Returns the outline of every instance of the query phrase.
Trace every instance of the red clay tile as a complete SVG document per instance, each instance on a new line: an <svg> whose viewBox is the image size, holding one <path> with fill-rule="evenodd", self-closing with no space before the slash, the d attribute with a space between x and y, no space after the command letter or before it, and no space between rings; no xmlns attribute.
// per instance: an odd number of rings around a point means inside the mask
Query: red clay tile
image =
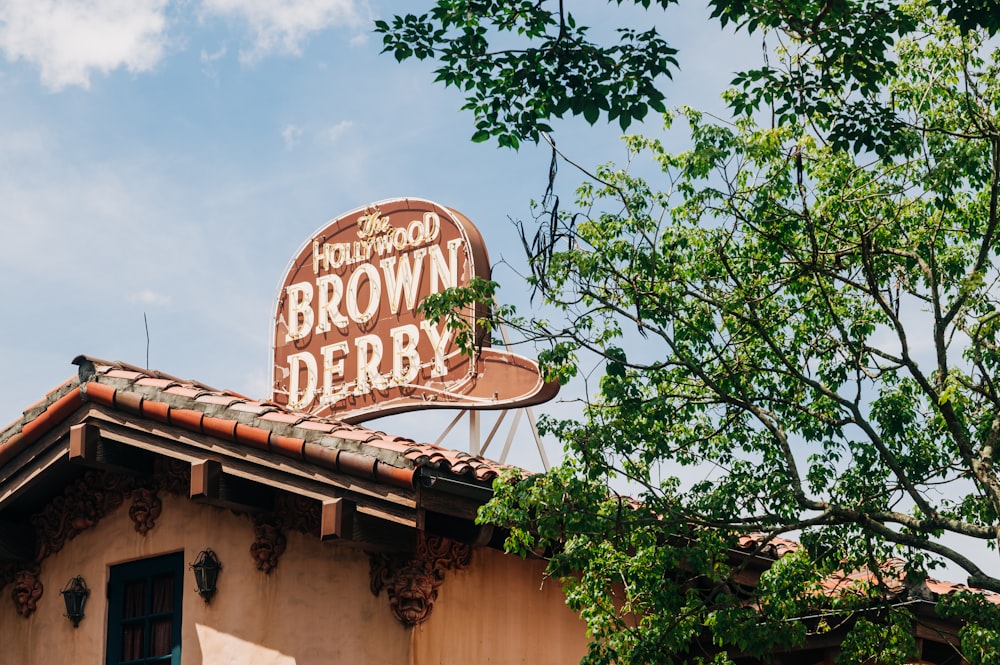
<svg viewBox="0 0 1000 665"><path fill-rule="evenodd" d="M206 434L232 441L236 441L235 433L236 421L222 418L212 417L204 417L202 421L202 431Z"/></svg>
<svg viewBox="0 0 1000 665"><path fill-rule="evenodd" d="M142 416L150 417L163 423L169 423L171 406L165 403L147 399L142 403Z"/></svg>
<svg viewBox="0 0 1000 665"><path fill-rule="evenodd" d="M135 414L141 414L142 408L143 396L138 393L126 391L118 391L116 394L115 403L116 407L122 409L126 410Z"/></svg>
<svg viewBox="0 0 1000 665"><path fill-rule="evenodd" d="M110 407L114 407L116 394L116 389L111 386L94 382L89 382L83 387L87 399Z"/></svg>
<svg viewBox="0 0 1000 665"><path fill-rule="evenodd" d="M304 455L304 448L306 444L304 439L272 434L270 438L270 449L290 457L297 459L302 459Z"/></svg>
<svg viewBox="0 0 1000 665"><path fill-rule="evenodd" d="M494 477L502 465L427 444L418 444L406 437L393 436L361 426L346 425L333 419L318 418L288 411L269 401L256 401L229 391L221 391L142 368L90 358L97 376L84 385L84 400L111 407L258 449L266 449L291 458L302 459L329 469L402 487L411 487L415 468L426 464L445 470L464 471L478 478ZM48 410L58 413L48 396L32 408L42 410L39 416L23 418L26 431L11 436L0 450L0 456L8 456L25 444L25 435L41 429ZM270 429L269 423L299 429L303 437L280 435ZM369 445L368 453L342 450L358 443ZM175 398L164 402L156 399L158 392ZM210 417L201 405L213 405ZM401 466L394 466L391 455L396 455ZM116 390L115 382L124 386ZM186 400L191 408L183 408Z"/></svg>
<svg viewBox="0 0 1000 665"><path fill-rule="evenodd" d="M303 459L311 463L333 470L339 470L337 466L337 459L340 453L338 449L326 447L312 442L304 441L301 450Z"/></svg>
<svg viewBox="0 0 1000 665"><path fill-rule="evenodd" d="M0 467L18 454L31 443L31 440L25 438L22 433L16 433L11 435L0 449Z"/></svg>
<svg viewBox="0 0 1000 665"><path fill-rule="evenodd" d="M339 426L339 424L324 423L324 422L308 419L307 419L297 424L297 427L304 429L329 433Z"/></svg>
<svg viewBox="0 0 1000 665"><path fill-rule="evenodd" d="M228 407L235 403L242 401L241 398L229 395L213 394L201 394L195 400L200 403L205 403L219 405Z"/></svg>
<svg viewBox="0 0 1000 665"><path fill-rule="evenodd" d="M238 423L235 426L234 434L236 442L241 444L246 445L263 450L269 450L269 442L271 431Z"/></svg>
<svg viewBox="0 0 1000 665"><path fill-rule="evenodd" d="M374 480L376 460L367 456L349 451L341 451L337 458L337 469L345 473Z"/></svg>
<svg viewBox="0 0 1000 665"><path fill-rule="evenodd" d="M146 376L135 381L136 385L151 387L163 390L175 385L179 385L177 382L171 379L163 378L159 378Z"/></svg>
<svg viewBox="0 0 1000 665"><path fill-rule="evenodd" d="M238 402L229 406L230 409L241 412L251 413L255 415L261 416L267 412L275 410L277 407L271 404L268 404L255 401L248 401L244 402Z"/></svg>
<svg viewBox="0 0 1000 665"><path fill-rule="evenodd" d="M269 412L260 417L264 420L293 425L304 419L304 416L300 414L295 414L282 411L276 411L272 412Z"/></svg>
<svg viewBox="0 0 1000 665"><path fill-rule="evenodd" d="M374 469L376 480L383 482L388 482L397 486L412 486L414 473L414 469L404 469L391 466L383 463L377 462Z"/></svg>
<svg viewBox="0 0 1000 665"><path fill-rule="evenodd" d="M404 454L410 447L409 445L405 446L392 441L383 439L379 440L366 442L370 445L381 449L390 450L397 453Z"/></svg>
<svg viewBox="0 0 1000 665"><path fill-rule="evenodd" d="M184 385L174 385L164 391L165 392L171 394L194 399L205 393L202 389Z"/></svg>
<svg viewBox="0 0 1000 665"><path fill-rule="evenodd" d="M148 375L136 371L117 368L111 368L106 372L106 376L113 378L119 378L131 380L135 380Z"/></svg>
<svg viewBox="0 0 1000 665"><path fill-rule="evenodd" d="M191 431L201 432L201 426L204 415L203 413L189 409L173 408L170 412L170 424L180 426Z"/></svg>
<svg viewBox="0 0 1000 665"><path fill-rule="evenodd" d="M365 443L369 442L373 437L373 432L369 430L339 429L335 429L330 432L331 436L343 439Z"/></svg>
<svg viewBox="0 0 1000 665"><path fill-rule="evenodd" d="M23 426L21 432L13 435L7 441L0 449L0 465L12 458L79 408L85 404L79 387L74 387L71 391L51 404L41 413Z"/></svg>
<svg viewBox="0 0 1000 665"><path fill-rule="evenodd" d="M50 398L48 394L47 395L33 404L23 409L22 413L27 414L33 411L44 410L48 403Z"/></svg>

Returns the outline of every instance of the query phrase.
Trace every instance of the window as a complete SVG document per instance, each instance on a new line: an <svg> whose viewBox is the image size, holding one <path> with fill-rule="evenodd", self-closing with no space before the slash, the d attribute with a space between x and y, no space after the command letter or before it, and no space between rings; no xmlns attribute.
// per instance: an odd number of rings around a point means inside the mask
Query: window
<svg viewBox="0 0 1000 665"><path fill-rule="evenodd" d="M180 665L181 614L183 578L183 552L138 561L111 567L109 584L109 622L107 656L107 665L144 665L151 664Z"/></svg>

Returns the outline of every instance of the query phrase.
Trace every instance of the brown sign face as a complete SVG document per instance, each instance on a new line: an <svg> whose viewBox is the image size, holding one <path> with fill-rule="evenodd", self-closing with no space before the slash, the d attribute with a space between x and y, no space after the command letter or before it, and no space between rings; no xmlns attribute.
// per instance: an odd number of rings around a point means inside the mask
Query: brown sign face
<svg viewBox="0 0 1000 665"><path fill-rule="evenodd" d="M558 386L542 382L536 362L507 352L484 347L475 359L462 354L442 321L436 324L421 318L416 307L425 296L447 288L467 285L473 276L488 278L490 273L487 254L478 230L461 213L421 199L394 199L348 212L317 231L292 261L280 289L274 315L273 401L315 415L331 415L351 423L404 410L439 407L483 409L521 407L553 398ZM474 321L474 311L463 314L470 323Z"/></svg>

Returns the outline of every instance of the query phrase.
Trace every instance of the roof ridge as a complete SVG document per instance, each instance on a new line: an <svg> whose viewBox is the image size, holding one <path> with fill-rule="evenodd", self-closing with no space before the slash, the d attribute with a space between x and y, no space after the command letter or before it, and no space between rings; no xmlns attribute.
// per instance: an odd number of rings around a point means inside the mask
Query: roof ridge
<svg viewBox="0 0 1000 665"><path fill-rule="evenodd" d="M424 466L483 483L489 483L505 469L515 467L485 458L342 421L335 418L293 411L267 400L256 400L232 391L219 390L197 382L117 361L110 361L79 354L72 362L78 366L77 376L55 388L0 433L0 464L11 458L42 433L50 430L88 401L249 447L269 451L354 475L405 487L412 487L415 472Z"/></svg>
<svg viewBox="0 0 1000 665"><path fill-rule="evenodd" d="M184 379L155 370L142 367L121 361L112 361L101 359L91 356L80 354L70 362L80 367L80 382L85 383L94 373L99 372L103 374L116 370L124 372L132 372L143 377L168 380L191 385L207 391L216 391L217 389L193 380Z"/></svg>

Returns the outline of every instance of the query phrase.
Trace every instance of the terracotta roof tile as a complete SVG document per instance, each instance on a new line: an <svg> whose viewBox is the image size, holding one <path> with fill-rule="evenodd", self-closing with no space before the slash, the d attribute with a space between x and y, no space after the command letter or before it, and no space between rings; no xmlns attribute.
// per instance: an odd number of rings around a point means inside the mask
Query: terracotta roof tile
<svg viewBox="0 0 1000 665"><path fill-rule="evenodd" d="M268 413L275 411L278 408L272 404L262 402L250 401L236 402L228 407L234 410L259 416L263 416Z"/></svg>
<svg viewBox="0 0 1000 665"><path fill-rule="evenodd" d="M70 391L78 380L67 382L31 407L22 418L0 433L0 462L10 458L23 443L22 428L37 433L82 405L85 399L161 422L257 449L267 448L273 452L352 474L396 485L412 486L413 475L421 466L429 466L440 472L453 473L485 482L495 478L504 465L481 458L356 425L287 410L267 401L256 401L231 391L222 391L191 381L121 363L80 356L73 363L80 366L80 376L85 381L74 397L54 410L53 405ZM15 434L19 443L10 446Z"/></svg>
<svg viewBox="0 0 1000 665"><path fill-rule="evenodd" d="M402 444L395 441L383 439L370 441L371 444L384 449L404 454L411 448L413 442L407 442L406 444Z"/></svg>
<svg viewBox="0 0 1000 665"><path fill-rule="evenodd" d="M739 549L747 552L754 551L763 556L776 559L781 557L802 547L798 542L778 537L773 537L767 540L763 534L751 534L742 536L739 540L738 545Z"/></svg>
<svg viewBox="0 0 1000 665"><path fill-rule="evenodd" d="M297 459L301 459L303 455L304 439L272 434L271 433L268 444L270 449L290 457Z"/></svg>
<svg viewBox="0 0 1000 665"><path fill-rule="evenodd" d="M161 422L165 423L169 422L170 412L170 405L164 402L159 402L151 400L145 400L142 405L142 416L151 417Z"/></svg>
<svg viewBox="0 0 1000 665"><path fill-rule="evenodd" d="M906 598L910 590L905 581L905 561L894 558L883 563L877 576L867 569L836 573L825 579L822 584L825 593L833 595L850 593L855 585L863 585L875 583L880 580L886 586L885 590L893 597ZM782 538L774 538L766 542L764 534L750 534L740 537L738 547L741 551L750 552L759 549L759 553L767 557L777 559L803 546L798 542ZM1000 604L1000 594L962 584L928 578L922 582L929 594L929 600L954 593L969 591L980 595L992 604ZM921 592L917 591L918 598Z"/></svg>
<svg viewBox="0 0 1000 665"><path fill-rule="evenodd" d="M148 386L160 389L162 390L178 384L177 382L171 379L148 377L150 376L145 376L136 380L136 385Z"/></svg>
<svg viewBox="0 0 1000 665"><path fill-rule="evenodd" d="M338 428L330 431L331 435L341 439L356 441L364 443L373 440L377 435L373 430L355 429Z"/></svg>
<svg viewBox="0 0 1000 665"><path fill-rule="evenodd" d="M49 394L47 395L33 404L27 407L22 411L23 415L27 416L30 414L36 414L45 410L52 401Z"/></svg>
<svg viewBox="0 0 1000 665"><path fill-rule="evenodd" d="M418 466L428 466L460 475L471 476L480 481L490 481L497 477L502 470L513 467L467 453L444 448L430 444L415 444L411 443L404 452L405 456Z"/></svg>
<svg viewBox="0 0 1000 665"><path fill-rule="evenodd" d="M337 471L403 487L412 485L414 472L421 466L485 481L493 480L502 470L515 468L477 456L333 420L285 410L269 402L252 400L236 393L223 391L142 368L80 356L73 362L81 366L81 377L86 363L93 363L84 385L76 377L60 385L24 411L24 416L0 431L0 466L72 414L89 400L113 408L122 409L172 425L331 468ZM797 542L781 538L766 539L760 533L741 537L737 549L776 559L802 546ZM983 594L991 602L1000 604L1000 595L959 584L927 579L926 587L934 597L967 590ZM867 570L832 576L824 586L832 592L838 592L848 585L875 579ZM890 561L881 574L890 577L901 569L898 563ZM899 590L906 590L900 581Z"/></svg>
<svg viewBox="0 0 1000 665"><path fill-rule="evenodd" d="M326 433L330 433L335 430L337 425L325 422L320 422L306 419L298 423L298 426L302 428Z"/></svg>
<svg viewBox="0 0 1000 665"><path fill-rule="evenodd" d="M294 425L304 420L305 416L299 413L292 413L281 410L274 410L266 413L261 416L261 419L273 422Z"/></svg>
<svg viewBox="0 0 1000 665"><path fill-rule="evenodd" d="M202 394L195 398L198 402L218 405L226 407L230 407L245 400L239 397L236 397L230 394Z"/></svg>
<svg viewBox="0 0 1000 665"><path fill-rule="evenodd" d="M112 366L104 375L111 378L122 378L131 380L135 380L146 377L147 375L138 371L113 368Z"/></svg>
<svg viewBox="0 0 1000 665"><path fill-rule="evenodd" d="M207 394L207 391L194 387L182 385L174 385L164 391L164 392L189 398L194 399L203 395Z"/></svg>

